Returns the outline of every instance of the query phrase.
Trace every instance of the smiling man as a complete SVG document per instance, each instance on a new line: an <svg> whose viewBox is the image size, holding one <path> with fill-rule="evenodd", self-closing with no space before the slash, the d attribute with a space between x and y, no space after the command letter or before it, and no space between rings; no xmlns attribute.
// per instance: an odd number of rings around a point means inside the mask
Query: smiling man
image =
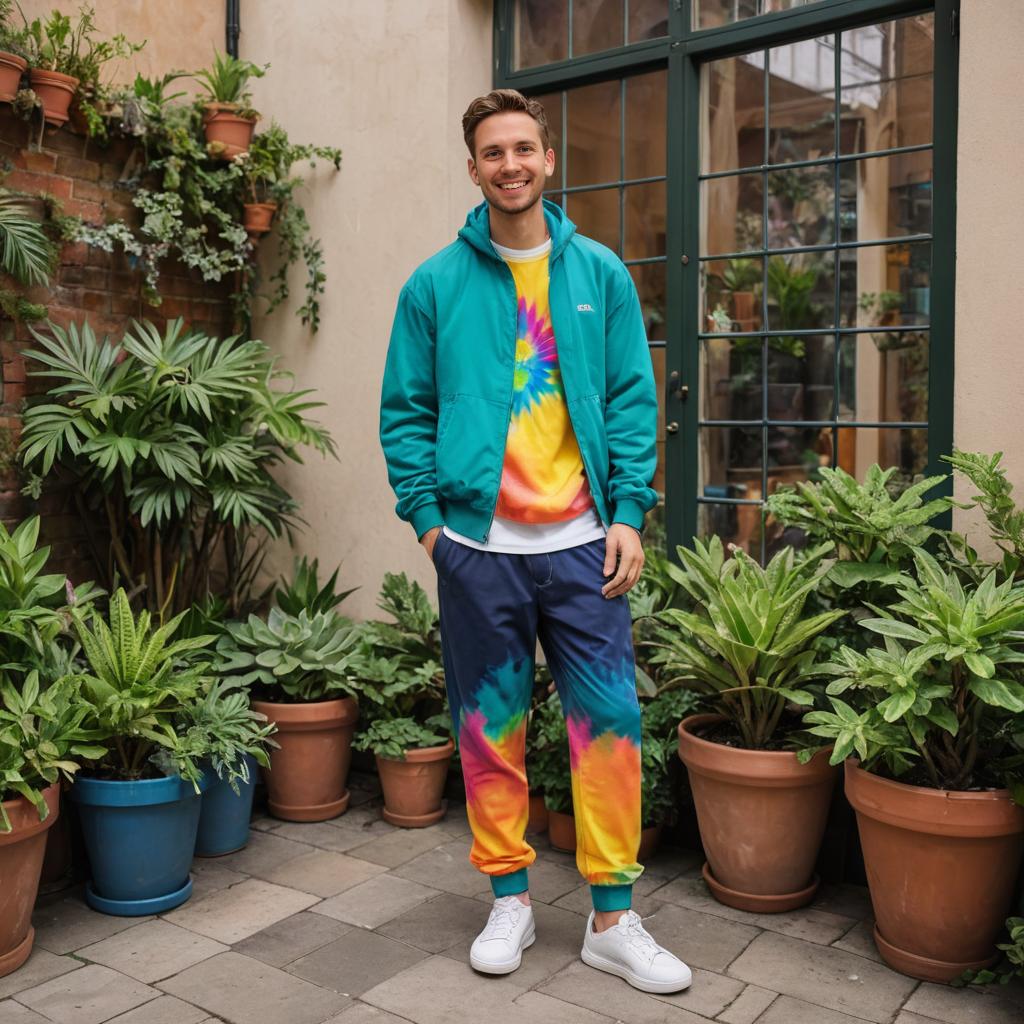
<svg viewBox="0 0 1024 1024"><path fill-rule="evenodd" d="M614 253L579 234L560 208L541 197L556 162L542 105L512 90L496 90L471 102L462 121L470 177L484 195L453 243L419 267L400 293L384 376L380 434L399 516L411 524L437 571L446 685L465 778L468 814L474 837L470 859L490 880L495 899L487 924L472 946L471 965L492 975L513 972L536 936L527 875L536 853L525 840L529 800L524 751L538 637L557 687L568 726L579 871L590 884L594 910L588 920L582 950L583 961L649 992L674 992L690 985L690 969L652 939L630 907L632 885L644 869L636 861L640 832L640 722L627 595L644 566L639 529L657 497L649 485L656 465L656 393L641 312L630 274Z"/></svg>

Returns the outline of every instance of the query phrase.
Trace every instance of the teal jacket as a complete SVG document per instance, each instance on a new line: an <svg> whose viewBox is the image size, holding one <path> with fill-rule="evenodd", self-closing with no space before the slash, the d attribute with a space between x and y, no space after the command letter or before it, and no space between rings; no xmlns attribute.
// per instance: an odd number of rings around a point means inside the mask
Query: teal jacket
<svg viewBox="0 0 1024 1024"><path fill-rule="evenodd" d="M400 518L410 522L418 537L442 523L464 536L486 541L499 491L512 404L517 325L517 298L512 273L492 247L485 202L471 211L456 241L420 265L400 292L384 373L379 434ZM545 199L544 210L552 245L549 266L549 305L568 410L598 514L604 523L621 522L639 529L657 494L649 485L656 467L657 397L639 301L629 272L613 252L579 233L560 208Z"/></svg>

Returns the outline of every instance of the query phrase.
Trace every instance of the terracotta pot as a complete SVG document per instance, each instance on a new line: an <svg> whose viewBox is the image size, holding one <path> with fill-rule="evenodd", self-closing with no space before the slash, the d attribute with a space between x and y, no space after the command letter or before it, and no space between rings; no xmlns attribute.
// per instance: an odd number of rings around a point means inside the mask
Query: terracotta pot
<svg viewBox="0 0 1024 1024"><path fill-rule="evenodd" d="M695 733L725 719L715 715L694 715L679 724L679 755L688 770L701 836L708 859L703 868L704 878L717 901L741 910L764 913L784 912L805 905L814 897L819 881L813 873L839 768L828 766L829 751L823 751L802 766L793 752L742 750L702 739Z"/></svg>
<svg viewBox="0 0 1024 1024"><path fill-rule="evenodd" d="M0 101L12 102L19 89L22 76L27 68L27 61L17 55L4 51L0 51Z"/></svg>
<svg viewBox="0 0 1024 1024"><path fill-rule="evenodd" d="M279 746L270 752L270 769L264 771L268 794L268 807L272 815L285 820L302 822L323 821L339 816L347 809L350 796L346 784L351 758L351 743L359 712L355 698L347 698L297 704L253 700L251 706L277 725L279 731L274 737Z"/></svg>
<svg viewBox="0 0 1024 1024"><path fill-rule="evenodd" d="M389 758L376 755L376 762L384 797L382 816L388 823L405 828L428 827L443 818L447 808L447 801L442 797L451 758L454 751L454 742L450 739L445 745L407 750L404 759Z"/></svg>
<svg viewBox="0 0 1024 1024"><path fill-rule="evenodd" d="M55 71L33 68L30 72L30 84L42 104L46 122L57 127L64 125L69 119L69 108L79 83L79 79Z"/></svg>
<svg viewBox="0 0 1024 1024"><path fill-rule="evenodd" d="M548 828L549 814L542 793L530 793L529 798L529 806L527 828L527 832L540 833L546 832Z"/></svg>
<svg viewBox="0 0 1024 1024"><path fill-rule="evenodd" d="M845 764L845 792L856 812L869 889L876 918L875 941L883 960L896 970L922 980L949 983L966 969L981 969L997 960L995 944L1008 914L1024 849L1024 808L1014 804L1007 790L970 792L942 791L887 780L861 769L855 758Z"/></svg>
<svg viewBox="0 0 1024 1024"><path fill-rule="evenodd" d="M31 917L37 893L46 844L46 833L58 818L60 786L56 782L43 792L50 814L41 822L35 807L21 797L4 802L3 806L13 830L0 834L0 952L0 978L18 969L30 955L34 939Z"/></svg>
<svg viewBox="0 0 1024 1024"><path fill-rule="evenodd" d="M259 236L270 231L273 217L277 209L277 202L265 202L263 203L247 203L243 205L243 226L249 235L251 241L255 242Z"/></svg>
<svg viewBox="0 0 1024 1024"><path fill-rule="evenodd" d="M203 118L205 137L210 155L218 159L229 160L242 154L248 152L257 119L239 116L236 104L207 104Z"/></svg>
<svg viewBox="0 0 1024 1024"><path fill-rule="evenodd" d="M652 857L658 847L663 827L662 823L654 826L642 829L640 839L640 843L637 856L637 860L642 864Z"/></svg>
<svg viewBox="0 0 1024 1024"><path fill-rule="evenodd" d="M548 834L549 842L552 848L564 852L575 852L577 844L574 815L555 811L548 808Z"/></svg>

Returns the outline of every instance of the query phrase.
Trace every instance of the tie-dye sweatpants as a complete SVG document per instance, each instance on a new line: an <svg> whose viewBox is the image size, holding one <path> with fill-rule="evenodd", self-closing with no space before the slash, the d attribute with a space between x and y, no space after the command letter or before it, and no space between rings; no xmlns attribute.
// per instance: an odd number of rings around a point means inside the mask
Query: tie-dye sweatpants
<svg viewBox="0 0 1024 1024"><path fill-rule="evenodd" d="M474 838L470 859L490 880L496 897L527 890L527 869L537 854L524 839L528 813L528 785L524 762L527 721L534 676L534 657L538 636L559 693L568 727L578 869L590 884L596 910L628 909L632 885L644 869L637 863L640 828L640 710L637 702L629 607L626 597L603 598L603 540L548 554L516 555L479 551L441 534L434 549L447 690L465 779L468 815Z"/></svg>

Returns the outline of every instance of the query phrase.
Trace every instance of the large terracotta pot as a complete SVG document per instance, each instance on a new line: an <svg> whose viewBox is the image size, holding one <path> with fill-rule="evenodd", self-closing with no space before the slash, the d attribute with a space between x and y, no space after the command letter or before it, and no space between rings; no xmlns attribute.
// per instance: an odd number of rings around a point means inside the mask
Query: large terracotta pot
<svg viewBox="0 0 1024 1024"><path fill-rule="evenodd" d="M56 783L45 789L44 796L49 812L45 820L40 821L36 808L21 797L4 802L3 806L12 826L12 831L0 833L0 978L18 969L30 955L34 939L31 916L37 893L46 844L46 832L58 818L60 786Z"/></svg>
<svg viewBox="0 0 1024 1024"><path fill-rule="evenodd" d="M377 755L376 762L384 798L383 819L396 826L408 828L426 827L439 821L446 813L447 803L442 797L451 758L454 751L454 742L450 739L445 745L407 750L404 759L389 758Z"/></svg>
<svg viewBox="0 0 1024 1024"><path fill-rule="evenodd" d="M659 843L663 827L662 823L642 829L640 838L640 842L637 856L637 860L642 864L652 857L657 850Z"/></svg>
<svg viewBox="0 0 1024 1024"><path fill-rule="evenodd" d="M347 809L350 797L346 785L351 759L351 743L359 712L355 698L347 697L342 699L290 704L253 700L251 707L277 725L278 731L274 738L279 746L270 752L270 769L263 771L268 793L268 808L275 817L298 822L324 821L339 816Z"/></svg>
<svg viewBox="0 0 1024 1024"><path fill-rule="evenodd" d="M527 832L542 833L548 830L549 813L542 793L531 793L529 796Z"/></svg>
<svg viewBox="0 0 1024 1024"><path fill-rule="evenodd" d="M9 102L13 101L19 89L21 78L27 67L27 62L21 56L4 51L0 51L0 101Z"/></svg>
<svg viewBox="0 0 1024 1024"><path fill-rule="evenodd" d="M248 152L257 119L243 117L238 114L236 104L206 104L203 120L205 137L210 155L223 160L229 160Z"/></svg>
<svg viewBox="0 0 1024 1024"><path fill-rule="evenodd" d="M863 770L855 758L845 762L845 791L856 812L869 889L876 919L875 942L884 961L897 970L925 981L950 982L967 969L981 969L997 959L995 944L1009 910L1024 849L1024 809L1013 803L1007 790L959 792L930 789L887 780Z"/></svg>
<svg viewBox="0 0 1024 1024"><path fill-rule="evenodd" d="M33 68L30 72L30 84L42 104L46 122L57 127L64 125L69 118L69 107L79 84L79 79L59 72Z"/></svg>
<svg viewBox="0 0 1024 1024"><path fill-rule="evenodd" d="M718 715L695 715L683 720L678 728L680 757L688 770L702 841L708 859L702 872L716 900L741 910L764 913L784 912L805 905L814 897L819 881L813 873L839 768L828 765L829 751L822 751L804 766L792 752L746 750L711 742L697 735L702 729L724 720Z"/></svg>
<svg viewBox="0 0 1024 1024"><path fill-rule="evenodd" d="M548 834L549 842L552 848L564 852L575 852L577 844L574 815L556 811L548 808Z"/></svg>

